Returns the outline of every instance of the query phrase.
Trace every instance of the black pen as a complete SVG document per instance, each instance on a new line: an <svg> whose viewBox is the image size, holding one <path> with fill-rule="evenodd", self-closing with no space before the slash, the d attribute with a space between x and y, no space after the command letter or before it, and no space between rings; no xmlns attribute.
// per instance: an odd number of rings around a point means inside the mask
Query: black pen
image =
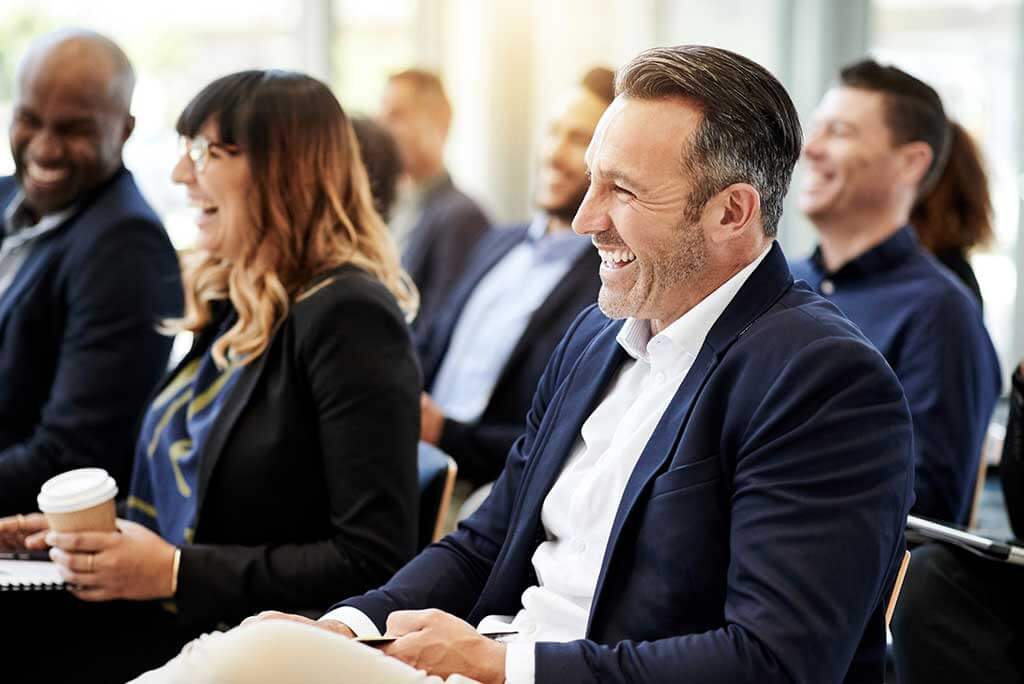
<svg viewBox="0 0 1024 684"><path fill-rule="evenodd" d="M354 640L370 646L380 646L390 644L399 637L387 636L380 637L358 637ZM519 634L514 630L510 631L480 632L479 635L492 639L497 639L503 637Z"/></svg>
<svg viewBox="0 0 1024 684"><path fill-rule="evenodd" d="M35 550L31 551L0 552L0 560L21 560L46 561L50 561L49 552L46 550Z"/></svg>

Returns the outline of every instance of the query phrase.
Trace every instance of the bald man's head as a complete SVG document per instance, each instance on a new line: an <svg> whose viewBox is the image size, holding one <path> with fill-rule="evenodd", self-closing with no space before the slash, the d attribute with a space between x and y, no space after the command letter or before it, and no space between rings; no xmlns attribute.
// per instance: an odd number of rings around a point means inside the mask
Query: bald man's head
<svg viewBox="0 0 1024 684"><path fill-rule="evenodd" d="M133 70L123 51L108 38L92 32L80 30L65 30L43 36L34 41L20 63L16 80L17 90L10 138L17 176L24 193L27 206L40 216L60 210L74 204L114 174L120 166L123 146L134 126L130 105L135 79Z"/></svg>

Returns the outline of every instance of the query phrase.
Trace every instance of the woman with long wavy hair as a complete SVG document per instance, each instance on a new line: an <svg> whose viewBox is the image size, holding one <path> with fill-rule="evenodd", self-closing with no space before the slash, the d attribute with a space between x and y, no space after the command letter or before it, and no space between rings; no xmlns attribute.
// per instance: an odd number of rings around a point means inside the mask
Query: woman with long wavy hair
<svg viewBox="0 0 1024 684"><path fill-rule="evenodd" d="M184 145L172 179L186 188L200 227L198 247L185 261L186 314L164 324L169 332L193 332L194 346L155 395L142 422L125 518L115 533L48 533L41 515L23 517L35 532L25 540L29 547L47 546L78 602L66 597L47 616L70 636L63 650L101 655L103 646L119 643L116 655L99 659L95 680L120 681L163 661L195 635L265 609L321 610L337 599L384 583L415 551L417 496L416 471L420 376L405 321L416 308L416 293L404 274L384 224L374 208L350 121L326 86L309 76L281 71L247 71L220 78L201 91L185 109L176 124ZM76 682L90 679L82 661L69 655Z"/></svg>
<svg viewBox="0 0 1024 684"><path fill-rule="evenodd" d="M981 290L968 258L973 249L988 245L993 239L992 217L993 213L987 176L979 149L967 131L958 123L949 121L950 149L944 172L931 190L917 202L910 216L922 245L957 276L974 295L980 304L982 300Z"/></svg>

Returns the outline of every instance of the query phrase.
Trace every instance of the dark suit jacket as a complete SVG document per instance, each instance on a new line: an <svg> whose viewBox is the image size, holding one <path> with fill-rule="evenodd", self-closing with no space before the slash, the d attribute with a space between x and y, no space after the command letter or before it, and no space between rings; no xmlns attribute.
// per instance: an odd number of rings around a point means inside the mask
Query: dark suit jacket
<svg viewBox="0 0 1024 684"><path fill-rule="evenodd" d="M478 241L489 229L489 221L478 205L454 186L446 171L444 176L424 199L421 214L410 235L402 257L403 265L418 288L420 296L420 308L412 325L414 330L427 329L431 322L465 268L468 259Z"/></svg>
<svg viewBox="0 0 1024 684"><path fill-rule="evenodd" d="M590 249L579 255L567 273L532 316L504 366L488 403L478 421L469 424L446 418L439 446L457 461L460 477L479 485L493 481L500 473L509 450L515 440L523 431L524 421L539 379L552 353L566 330L583 308L595 302L600 286L598 271L600 259L595 250ZM481 280L516 246L525 238L529 226L490 231L480 242L465 272L429 330L416 336L427 392L431 391L464 308Z"/></svg>
<svg viewBox="0 0 1024 684"><path fill-rule="evenodd" d="M235 621L263 609L321 609L336 598L339 584L351 592L360 592L385 580L415 553L418 508L416 455L419 430L420 374L405 320L391 294L377 281L354 266L344 266L329 274L331 283L295 304L265 353L241 371L206 440L200 459L194 544L183 547L176 604L183 623L202 625ZM207 346L203 340L182 363L187 363ZM219 320L208 328L216 332Z"/></svg>
<svg viewBox="0 0 1024 684"><path fill-rule="evenodd" d="M628 682L787 683L882 682L885 645L884 607L905 544L903 530L913 491L912 433L909 412L898 381L879 353L833 305L794 282L777 244L715 323L695 361L639 458L618 508L595 593L585 640L536 645L536 682ZM554 354L538 388L524 437L516 443L488 501L453 534L427 549L380 590L343 602L364 611L380 628L391 611L432 606L476 622L488 614L516 614L523 589L537 582L530 559L542 538L541 505L579 437L580 429L627 358L615 339L622 323L606 319L595 306L580 316Z"/></svg>
<svg viewBox="0 0 1024 684"><path fill-rule="evenodd" d="M37 510L35 496L44 480L66 470L86 466L104 466L117 480L123 492L127 489L137 422L149 394L166 370L172 339L156 331L161 318L180 315L183 300L177 257L158 218L141 195L130 173L123 169L82 203L80 210L65 223L36 242L10 287L0 297L0 515ZM0 178L0 213L5 210L18 192L14 178Z"/></svg>

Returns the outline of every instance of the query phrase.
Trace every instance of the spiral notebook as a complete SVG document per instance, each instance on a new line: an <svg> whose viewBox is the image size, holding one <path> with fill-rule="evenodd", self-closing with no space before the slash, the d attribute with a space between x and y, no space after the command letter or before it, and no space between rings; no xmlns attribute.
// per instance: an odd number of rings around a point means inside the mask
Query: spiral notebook
<svg viewBox="0 0 1024 684"><path fill-rule="evenodd" d="M0 560L0 592L9 591L50 591L63 590L67 586L53 562L36 560Z"/></svg>

